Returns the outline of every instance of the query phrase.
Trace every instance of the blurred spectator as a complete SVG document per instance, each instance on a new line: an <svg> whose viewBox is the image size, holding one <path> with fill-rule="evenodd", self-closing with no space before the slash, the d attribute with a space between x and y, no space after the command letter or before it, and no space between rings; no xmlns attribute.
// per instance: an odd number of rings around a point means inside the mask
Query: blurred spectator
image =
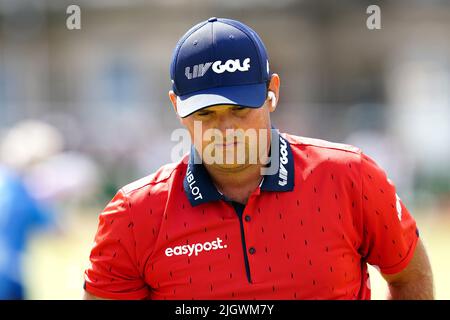
<svg viewBox="0 0 450 320"><path fill-rule="evenodd" d="M67 225L67 205L75 207L86 197L93 194L98 188L98 182L99 176L97 166L88 156L75 152L63 152L64 139L59 131L54 127L46 123L35 120L25 120L17 124L5 132L4 136L0 143L0 299L25 299L25 286L23 282L22 257L26 249L31 231L38 228L55 231L62 231ZM61 212L64 216L52 214L56 211Z"/></svg>
<svg viewBox="0 0 450 320"><path fill-rule="evenodd" d="M6 133L3 142L0 146L0 158L5 164L22 175L23 181L34 198L40 201L45 201L51 203L77 205L84 199L92 195L98 189L99 171L96 164L87 155L73 151L63 151L64 141L62 134L53 126L38 120L26 120L18 123Z"/></svg>
<svg viewBox="0 0 450 320"><path fill-rule="evenodd" d="M26 185L24 178L31 167L59 151L62 147L62 139L57 130L41 121L27 120L16 124L13 128L7 131L0 145L0 299L25 299L25 286L23 282L22 257L27 245L30 234L33 229L53 226L55 222L49 206L35 198Z"/></svg>
<svg viewBox="0 0 450 320"><path fill-rule="evenodd" d="M24 285L22 281L22 255L26 247L28 237L32 229L36 227L50 227L53 223L52 217L49 210L35 200L26 189L24 184L21 180L12 170L0 165L0 299L24 299Z"/></svg>

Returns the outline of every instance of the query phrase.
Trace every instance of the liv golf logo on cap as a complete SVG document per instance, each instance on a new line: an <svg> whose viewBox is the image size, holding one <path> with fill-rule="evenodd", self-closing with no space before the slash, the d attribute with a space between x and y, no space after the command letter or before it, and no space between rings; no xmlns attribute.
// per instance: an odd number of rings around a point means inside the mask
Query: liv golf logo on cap
<svg viewBox="0 0 450 320"><path fill-rule="evenodd" d="M187 79L194 79L203 76L208 70L212 65L212 71L218 74L220 74L226 71L229 72L241 71L242 72L248 71L250 67L250 58L246 58L241 65L241 61L238 59L232 60L228 60L222 65L222 61L208 62L204 64L200 64L192 66L192 73L191 71L191 67L186 67L185 72Z"/></svg>
<svg viewBox="0 0 450 320"><path fill-rule="evenodd" d="M189 30L179 41L174 51L170 71L173 92L177 95L177 111L180 117L185 117L205 107L216 105L237 105L242 107L257 108L262 106L267 96L267 83L270 78L268 58L266 50L260 38L251 28L240 22L231 19L211 18L198 24Z"/></svg>

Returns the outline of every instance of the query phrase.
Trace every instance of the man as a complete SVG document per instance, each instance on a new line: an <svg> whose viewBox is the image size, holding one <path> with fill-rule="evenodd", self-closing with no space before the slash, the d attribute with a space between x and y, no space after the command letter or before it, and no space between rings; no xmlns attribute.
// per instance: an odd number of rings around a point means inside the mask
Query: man
<svg viewBox="0 0 450 320"><path fill-rule="evenodd" d="M174 52L171 68L173 91L169 91L169 97L181 122L189 131L193 144L190 154L178 163L163 166L156 173L123 187L101 213L95 244L90 255L91 266L85 271L85 298L132 299L371 299L367 263L377 266L388 283L391 299L433 299L433 287L430 266L414 220L396 193L394 186L374 161L355 147L280 133L271 127L270 114L276 109L279 96L280 79L277 74L271 74L266 50L259 36L247 26L235 20L211 18L190 29L180 40ZM257 132L256 139L246 133Z"/></svg>
<svg viewBox="0 0 450 320"><path fill-rule="evenodd" d="M27 247L30 234L37 229L43 229L53 227L55 222L52 213L41 203L31 195L19 174L12 169L4 165L0 161L0 271L0 300L21 300L26 299L26 289L24 281L23 268L23 255Z"/></svg>

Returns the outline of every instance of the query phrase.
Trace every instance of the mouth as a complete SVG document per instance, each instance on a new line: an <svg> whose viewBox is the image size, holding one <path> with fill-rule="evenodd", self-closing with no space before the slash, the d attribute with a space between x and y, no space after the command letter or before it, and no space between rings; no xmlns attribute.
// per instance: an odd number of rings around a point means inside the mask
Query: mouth
<svg viewBox="0 0 450 320"><path fill-rule="evenodd" d="M227 148L239 145L242 143L236 141L234 142L227 143L215 144L216 147L221 148Z"/></svg>

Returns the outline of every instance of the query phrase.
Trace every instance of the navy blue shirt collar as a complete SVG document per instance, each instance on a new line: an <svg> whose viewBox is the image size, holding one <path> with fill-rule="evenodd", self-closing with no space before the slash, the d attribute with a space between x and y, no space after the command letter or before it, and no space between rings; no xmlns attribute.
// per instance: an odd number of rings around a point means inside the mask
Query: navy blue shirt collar
<svg viewBox="0 0 450 320"><path fill-rule="evenodd" d="M262 191L277 192L281 192L292 191L294 187L294 162L291 147L288 141L282 137L277 129L272 129L271 140L271 150L278 149L279 153L270 153L270 161L266 168L262 183L260 187ZM217 189L211 179L204 165L195 160L200 155L192 144L186 173L183 184L185 192L192 206L195 206L207 202L226 199Z"/></svg>

